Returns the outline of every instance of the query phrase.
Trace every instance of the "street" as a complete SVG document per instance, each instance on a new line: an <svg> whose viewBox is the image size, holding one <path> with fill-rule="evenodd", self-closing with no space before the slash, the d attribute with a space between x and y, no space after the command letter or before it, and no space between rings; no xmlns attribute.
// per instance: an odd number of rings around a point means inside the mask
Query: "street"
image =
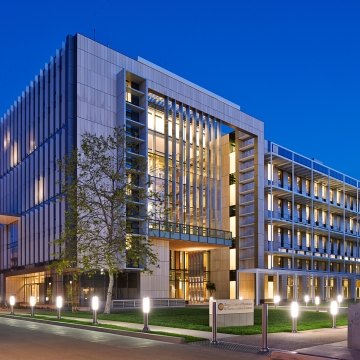
<svg viewBox="0 0 360 360"><path fill-rule="evenodd" d="M220 350L207 347L185 344L172 344L151 340L110 334L86 330L69 328L61 326L44 324L0 317L0 360L67 360L80 359L93 360L102 359L110 360L127 359L131 360L154 359L158 360L197 359L242 359L246 360L259 359L264 359L268 357L261 355L232 351Z"/></svg>

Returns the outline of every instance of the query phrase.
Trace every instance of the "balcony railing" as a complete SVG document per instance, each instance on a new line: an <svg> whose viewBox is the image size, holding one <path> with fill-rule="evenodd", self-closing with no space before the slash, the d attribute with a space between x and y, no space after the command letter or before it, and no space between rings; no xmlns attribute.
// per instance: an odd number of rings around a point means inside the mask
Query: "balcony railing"
<svg viewBox="0 0 360 360"><path fill-rule="evenodd" d="M221 245L231 246L232 240L232 234L230 231L226 231L190 225L181 224L177 223L154 220L149 220L149 235L154 236L193 241L199 242L210 243L215 243Z"/></svg>

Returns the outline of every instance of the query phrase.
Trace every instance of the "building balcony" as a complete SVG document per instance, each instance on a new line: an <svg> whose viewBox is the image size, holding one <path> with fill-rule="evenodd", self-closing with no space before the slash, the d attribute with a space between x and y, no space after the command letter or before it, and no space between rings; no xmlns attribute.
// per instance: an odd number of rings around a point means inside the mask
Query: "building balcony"
<svg viewBox="0 0 360 360"><path fill-rule="evenodd" d="M174 240L184 240L199 243L215 245L232 246L232 233L228 231L219 230L196 226L162 221L153 220L149 220L149 236L152 237L164 238Z"/></svg>

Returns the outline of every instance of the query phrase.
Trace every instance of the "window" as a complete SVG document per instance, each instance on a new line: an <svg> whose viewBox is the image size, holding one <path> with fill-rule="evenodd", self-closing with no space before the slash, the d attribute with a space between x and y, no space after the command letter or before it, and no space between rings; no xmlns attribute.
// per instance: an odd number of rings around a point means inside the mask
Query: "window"
<svg viewBox="0 0 360 360"><path fill-rule="evenodd" d="M234 206L230 206L229 209L229 217L237 216L236 215L236 205L232 205Z"/></svg>
<svg viewBox="0 0 360 360"><path fill-rule="evenodd" d="M309 233L306 233L306 247L309 248L311 247L311 238Z"/></svg>
<svg viewBox="0 0 360 360"><path fill-rule="evenodd" d="M278 170L278 182L279 186L283 187L281 186L283 186L283 174L282 170Z"/></svg>
<svg viewBox="0 0 360 360"><path fill-rule="evenodd" d="M319 188L317 183L315 181L314 183L314 195L317 199L319 195Z"/></svg>
<svg viewBox="0 0 360 360"><path fill-rule="evenodd" d="M302 193L302 184L301 179L298 175L296 178L297 186L297 192Z"/></svg>
<svg viewBox="0 0 360 360"><path fill-rule="evenodd" d="M306 206L306 220L309 224L310 222L310 207L308 206Z"/></svg>
<svg viewBox="0 0 360 360"><path fill-rule="evenodd" d="M310 180L306 180L305 186L306 184L306 195L309 196L310 196Z"/></svg>
<svg viewBox="0 0 360 360"><path fill-rule="evenodd" d="M319 236L315 234L314 237L314 245L315 251L317 251L319 247Z"/></svg>
<svg viewBox="0 0 360 360"><path fill-rule="evenodd" d="M340 205L341 203L341 191L337 190L336 194L337 200L337 205Z"/></svg>
<svg viewBox="0 0 360 360"><path fill-rule="evenodd" d="M330 189L329 194L331 204L332 202L333 204L334 198L334 193L333 189Z"/></svg>
<svg viewBox="0 0 360 360"><path fill-rule="evenodd" d="M289 174L287 178L288 182L288 189L292 190L292 178L290 174Z"/></svg>
<svg viewBox="0 0 360 360"><path fill-rule="evenodd" d="M327 194L327 189L325 185L322 185L322 199L325 200L326 200Z"/></svg>
<svg viewBox="0 0 360 360"><path fill-rule="evenodd" d="M301 233L299 230L297 233L297 246L300 247L301 245Z"/></svg>

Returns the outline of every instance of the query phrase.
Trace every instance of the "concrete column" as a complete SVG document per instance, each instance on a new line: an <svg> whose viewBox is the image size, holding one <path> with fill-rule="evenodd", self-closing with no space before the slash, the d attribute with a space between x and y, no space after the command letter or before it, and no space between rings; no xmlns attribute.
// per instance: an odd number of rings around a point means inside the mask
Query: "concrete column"
<svg viewBox="0 0 360 360"><path fill-rule="evenodd" d="M329 277L326 277L325 282L325 299L328 300L330 299L330 281Z"/></svg>
<svg viewBox="0 0 360 360"><path fill-rule="evenodd" d="M325 278L323 276L319 276L318 278L318 282L319 294L321 300L325 300Z"/></svg>
<svg viewBox="0 0 360 360"><path fill-rule="evenodd" d="M280 294L281 299L287 299L287 275L281 275L280 278Z"/></svg>
<svg viewBox="0 0 360 360"><path fill-rule="evenodd" d="M298 287L299 282L298 275L294 275L293 290L293 299L297 301L298 299L299 292L298 289L299 285Z"/></svg>
<svg viewBox="0 0 360 360"><path fill-rule="evenodd" d="M353 277L349 279L349 299L355 300L356 298L356 278Z"/></svg>
<svg viewBox="0 0 360 360"><path fill-rule="evenodd" d="M313 303L316 295L315 292L315 279L313 275L311 275L310 278L310 285L309 283L310 290L309 288L310 292L310 297Z"/></svg>
<svg viewBox="0 0 360 360"><path fill-rule="evenodd" d="M337 296L339 294L343 295L342 286L342 277L340 276L336 278L336 292L335 296Z"/></svg>
<svg viewBox="0 0 360 360"><path fill-rule="evenodd" d="M308 294L310 297L310 292L308 288L307 280L307 276L303 275L301 276L302 292L302 297L304 297L304 295Z"/></svg>
<svg viewBox="0 0 360 360"><path fill-rule="evenodd" d="M4 274L0 274L0 303L2 303L6 301L5 296L6 296L5 287L5 278Z"/></svg>

